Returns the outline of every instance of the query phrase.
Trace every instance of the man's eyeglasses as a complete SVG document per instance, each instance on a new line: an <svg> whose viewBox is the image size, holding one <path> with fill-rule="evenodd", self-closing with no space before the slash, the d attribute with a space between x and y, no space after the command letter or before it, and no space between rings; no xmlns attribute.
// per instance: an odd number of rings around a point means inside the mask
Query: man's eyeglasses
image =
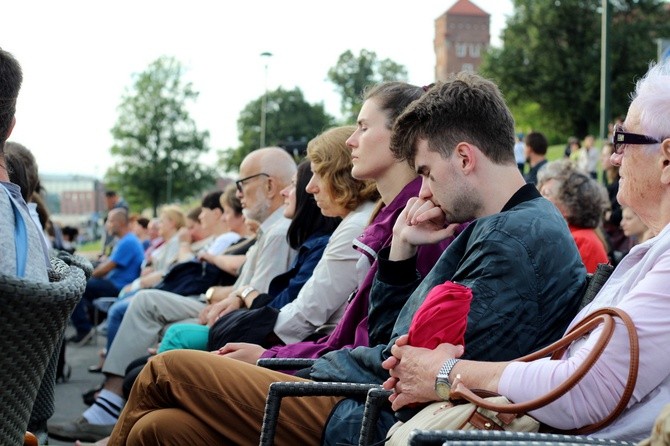
<svg viewBox="0 0 670 446"><path fill-rule="evenodd" d="M622 154L626 145L640 145L659 144L664 140L655 138L650 136L639 134L625 132L620 124L615 126L612 141L615 154Z"/></svg>
<svg viewBox="0 0 670 446"><path fill-rule="evenodd" d="M253 179L262 176L270 177L268 176L271 176L265 173L257 173L259 174L252 175L235 181L235 183L237 190L241 193L243 192L243 188L246 183Z"/></svg>

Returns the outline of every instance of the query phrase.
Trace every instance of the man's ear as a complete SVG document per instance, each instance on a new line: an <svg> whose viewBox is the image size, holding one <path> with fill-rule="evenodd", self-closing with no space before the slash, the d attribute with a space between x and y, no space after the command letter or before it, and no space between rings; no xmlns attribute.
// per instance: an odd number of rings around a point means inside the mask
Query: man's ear
<svg viewBox="0 0 670 446"><path fill-rule="evenodd" d="M278 193L277 186L278 188L278 184L277 181L271 176L267 178L266 185L266 191L268 195L268 196L273 197Z"/></svg>
<svg viewBox="0 0 670 446"><path fill-rule="evenodd" d="M475 147L470 144L465 142L460 142L454 150L454 155L457 159L458 163L457 167L461 169L464 174L468 174L474 169L476 162Z"/></svg>
<svg viewBox="0 0 670 446"><path fill-rule="evenodd" d="M15 116L13 116L11 121L7 132L4 139L6 141L10 136L15 125L16 121L16 120Z"/></svg>
<svg viewBox="0 0 670 446"><path fill-rule="evenodd" d="M666 185L670 185L670 138L666 138L661 144L659 163L661 164L661 182Z"/></svg>

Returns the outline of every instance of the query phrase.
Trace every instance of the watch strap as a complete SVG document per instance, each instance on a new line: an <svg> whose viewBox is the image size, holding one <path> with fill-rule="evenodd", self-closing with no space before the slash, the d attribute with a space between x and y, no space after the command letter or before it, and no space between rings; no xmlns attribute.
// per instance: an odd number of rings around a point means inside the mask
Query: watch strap
<svg viewBox="0 0 670 446"><path fill-rule="evenodd" d="M449 376L452 370L456 363L457 363L461 360L457 358L452 358L445 361L439 371L438 370L437 378L445 379L447 383L451 386L451 381L449 380Z"/></svg>

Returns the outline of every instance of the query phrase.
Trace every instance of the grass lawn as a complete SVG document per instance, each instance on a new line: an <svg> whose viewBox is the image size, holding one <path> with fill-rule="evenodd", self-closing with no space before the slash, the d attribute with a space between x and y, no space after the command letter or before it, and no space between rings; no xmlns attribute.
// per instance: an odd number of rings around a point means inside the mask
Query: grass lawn
<svg viewBox="0 0 670 446"><path fill-rule="evenodd" d="M553 145L548 147L547 156L548 161L553 161L558 159L562 159L564 155L565 146L564 144L561 144L557 145Z"/></svg>
<svg viewBox="0 0 670 446"><path fill-rule="evenodd" d="M101 240L85 243L77 247L77 252L80 253L97 253L101 252L102 248L102 244Z"/></svg>

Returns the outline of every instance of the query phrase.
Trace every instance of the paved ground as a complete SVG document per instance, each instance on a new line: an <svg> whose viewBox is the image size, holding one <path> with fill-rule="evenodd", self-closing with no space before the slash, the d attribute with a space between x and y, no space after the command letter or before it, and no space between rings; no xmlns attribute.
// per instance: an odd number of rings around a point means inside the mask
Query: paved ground
<svg viewBox="0 0 670 446"><path fill-rule="evenodd" d="M66 363L72 367L72 373L70 379L64 383L57 383L55 391L55 413L50 422L62 422L77 418L87 407L82 400L81 394L103 382L103 375L89 373L87 369L89 365L97 364L98 358L98 352L104 345L106 337L99 336L97 347L93 342L80 347L66 345ZM49 446L73 445L73 443L49 438ZM75 332L70 326L66 333L66 338Z"/></svg>

